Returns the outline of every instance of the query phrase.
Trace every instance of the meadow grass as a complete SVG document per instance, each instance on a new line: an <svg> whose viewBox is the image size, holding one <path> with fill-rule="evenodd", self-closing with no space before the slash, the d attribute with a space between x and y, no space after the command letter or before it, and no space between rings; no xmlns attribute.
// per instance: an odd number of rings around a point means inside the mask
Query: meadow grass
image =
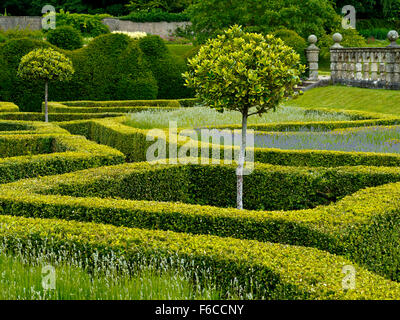
<svg viewBox="0 0 400 320"><path fill-rule="evenodd" d="M376 89L369 89L340 86L330 86L326 87L318 88L305 92L304 95L295 100L288 101L285 105L288 106L294 106L304 108L323 108L342 109L375 112L389 114L400 115L400 91Z"/></svg>
<svg viewBox="0 0 400 320"><path fill-rule="evenodd" d="M182 128L198 128L208 126L230 125L237 124L241 124L241 114L236 111L227 111L220 113L213 109L202 107L196 107L192 108L184 108L172 111L145 111L140 113L128 114L126 124L133 127L142 129L163 128L169 128L169 121L176 121L178 126ZM320 113L306 113L306 109L286 107L279 107L276 112L271 111L265 114L261 117L257 116L250 117L248 123L251 124L260 124L297 121L347 121L351 120L350 116L342 114Z"/></svg>
<svg viewBox="0 0 400 320"><path fill-rule="evenodd" d="M183 275L170 271L157 272L149 268L145 268L133 275L121 270L117 272L111 268L103 268L90 272L81 267L64 263L55 265L55 289L44 290L42 283L48 273L43 267L49 265L45 258L33 259L27 259L25 255L12 255L1 252L0 257L0 300L7 300L178 300L182 299L186 300L201 299L211 300L220 298L219 294L212 289L204 289L194 285Z"/></svg>

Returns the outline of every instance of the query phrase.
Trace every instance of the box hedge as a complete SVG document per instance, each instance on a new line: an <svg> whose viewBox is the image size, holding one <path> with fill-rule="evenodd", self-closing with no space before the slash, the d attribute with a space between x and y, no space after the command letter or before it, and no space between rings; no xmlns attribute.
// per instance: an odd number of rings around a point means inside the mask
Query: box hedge
<svg viewBox="0 0 400 320"><path fill-rule="evenodd" d="M264 148L254 148L254 158L256 162L265 163L276 165L318 167L329 167L352 166L400 166L400 155L394 154L359 152L326 151L316 150L287 150ZM148 149L154 142L146 140L149 130L133 128L124 124L127 119L126 117L114 117L116 118L81 121L76 121L61 123L60 126L74 134L80 134L85 136L89 139L110 146L119 150L126 155L128 161L133 162L146 161L146 153ZM219 147L208 143L200 143L196 141L191 141L195 145L199 147L199 155L202 149L208 149L211 156L212 154L212 149ZM358 120L338 124L336 128L357 126ZM268 130L272 132L274 127L278 131L285 127L286 124L271 124ZM367 125L376 125L377 121L392 121L383 119L384 120L365 120L374 122ZM223 145L220 149L220 157L222 160L225 150ZM168 156L169 145L168 136L166 134L167 156ZM330 124L325 123L321 123L322 126L330 126ZM235 129L234 125L226 127ZM298 123L297 126L304 126L304 124ZM185 143L179 143L178 147L182 146ZM234 148L234 152L237 152L237 148ZM359 121L365 123L364 119Z"/></svg>
<svg viewBox="0 0 400 320"><path fill-rule="evenodd" d="M400 281L400 267L398 242L400 226L399 216L400 182L360 190L335 203L306 210L272 211L254 211L185 204L178 202L155 202L130 200L126 198L143 198L166 201L193 200L186 195L187 190L193 190L193 184L202 185L201 181L187 181L194 166L152 166L146 163L123 165L37 179L25 180L0 186L0 206L2 214L9 215L84 221L130 227L168 230L196 234L210 234L218 236L274 242L316 248L345 256L386 277ZM328 186L336 186L338 190L343 188L348 195L357 188L386 183L398 180L400 171L396 168L345 167L318 172ZM261 169L257 169L254 174L258 175L260 170L271 176L291 169L294 177L300 172L299 168L274 168L270 166L261 165ZM221 170L221 177L217 177L216 181L208 180L215 187L212 192L216 195L226 196L224 189L227 182L222 178L225 171ZM252 193L270 193L270 197L279 196L272 193L278 189L288 187L287 177L278 181L267 190L257 190ZM319 170L310 170L309 175L314 177ZM249 192L245 196L245 201L252 196ZM252 184L251 177L244 185ZM191 177L198 180L199 174ZM307 169L302 169L302 173L306 174Z"/></svg>
<svg viewBox="0 0 400 320"><path fill-rule="evenodd" d="M87 140L83 137L66 134L39 134L28 131L21 134L15 134L16 131L0 131L0 183L5 183L31 177L59 174L69 172L95 167L117 164L124 162L124 156L118 151L109 147L100 145Z"/></svg>
<svg viewBox="0 0 400 320"><path fill-rule="evenodd" d="M319 300L382 299L392 299L396 300L400 298L400 284L385 279L372 273L344 258L311 248L300 247L203 235L193 235L161 231L134 229L71 221L23 218L19 217L1 216L0 221L0 238L10 251L25 246L33 249L48 250L56 254L71 255L92 264L95 257L110 256L121 257L131 265L143 261L143 257L150 259L155 263L161 263L178 266L194 274L204 273L216 283L217 288L225 292L240 287L242 292L253 294L253 298L266 299L315 299ZM347 265L353 265L357 272L356 290L343 290L342 283L343 279L342 268Z"/></svg>
<svg viewBox="0 0 400 320"><path fill-rule="evenodd" d="M19 107L16 105L12 103L8 102L0 102L0 113L7 112L19 112Z"/></svg>

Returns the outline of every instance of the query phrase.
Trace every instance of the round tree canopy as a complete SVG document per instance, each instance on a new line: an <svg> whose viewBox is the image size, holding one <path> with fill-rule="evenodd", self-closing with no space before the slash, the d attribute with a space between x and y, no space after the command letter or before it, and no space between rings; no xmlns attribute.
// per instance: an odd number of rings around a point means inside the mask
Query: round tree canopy
<svg viewBox="0 0 400 320"><path fill-rule="evenodd" d="M61 53L51 48L40 48L30 52L22 58L18 70L18 76L24 79L29 80L57 81L65 81L70 80L74 72L74 69L71 60Z"/></svg>
<svg viewBox="0 0 400 320"><path fill-rule="evenodd" d="M300 76L304 69L300 62L300 56L291 48L285 45L282 40L271 35L264 36L256 33L245 33L240 26L233 26L222 35L210 40L203 46L195 57L189 60L189 71L184 76L186 80L186 85L195 89L198 97L211 107L223 112L224 108L243 112L253 108L252 113L261 114L277 107L284 97L294 95L294 88L300 81Z"/></svg>

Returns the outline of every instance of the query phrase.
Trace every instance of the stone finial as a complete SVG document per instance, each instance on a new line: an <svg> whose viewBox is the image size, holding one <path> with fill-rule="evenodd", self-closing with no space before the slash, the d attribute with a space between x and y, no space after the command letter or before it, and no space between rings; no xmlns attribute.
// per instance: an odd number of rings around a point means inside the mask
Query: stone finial
<svg viewBox="0 0 400 320"><path fill-rule="evenodd" d="M334 48L342 48L342 45L341 47L340 43L343 39L343 36L339 33L335 33L333 36L333 41L336 43L331 47Z"/></svg>
<svg viewBox="0 0 400 320"><path fill-rule="evenodd" d="M309 50L313 50L313 49L315 50L319 48L316 45L316 44L318 40L316 36L314 35L310 35L308 38L308 43L309 41L310 45L307 49Z"/></svg>
<svg viewBox="0 0 400 320"><path fill-rule="evenodd" d="M400 45L398 45L396 41L399 39L399 35L397 31L393 30L390 30L387 36L388 40L392 43L387 47L394 47L399 48L400 46Z"/></svg>

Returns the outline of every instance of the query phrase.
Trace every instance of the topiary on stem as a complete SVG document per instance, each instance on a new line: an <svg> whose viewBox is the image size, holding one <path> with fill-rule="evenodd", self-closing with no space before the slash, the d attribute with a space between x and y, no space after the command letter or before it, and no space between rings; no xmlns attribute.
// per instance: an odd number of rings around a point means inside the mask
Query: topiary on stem
<svg viewBox="0 0 400 320"><path fill-rule="evenodd" d="M52 81L69 81L74 73L74 69L71 61L63 54L51 48L44 49L40 48L30 52L21 59L18 70L18 76L26 80L36 80L43 81L45 85L45 122L48 122L48 83Z"/></svg>
<svg viewBox="0 0 400 320"><path fill-rule="evenodd" d="M197 96L208 106L222 112L226 109L242 112L242 139L238 164L237 177L237 209L243 209L243 173L245 155L247 131L247 120L249 116L262 114L275 109L285 97L294 95L294 88L300 81L300 76L305 68L300 63L300 56L290 47L286 46L282 40L271 35L264 36L260 34L244 32L240 26L235 25L216 38L208 40L206 44L202 46L197 55L188 61L190 70L183 75L186 80L186 85L195 89Z"/></svg>

